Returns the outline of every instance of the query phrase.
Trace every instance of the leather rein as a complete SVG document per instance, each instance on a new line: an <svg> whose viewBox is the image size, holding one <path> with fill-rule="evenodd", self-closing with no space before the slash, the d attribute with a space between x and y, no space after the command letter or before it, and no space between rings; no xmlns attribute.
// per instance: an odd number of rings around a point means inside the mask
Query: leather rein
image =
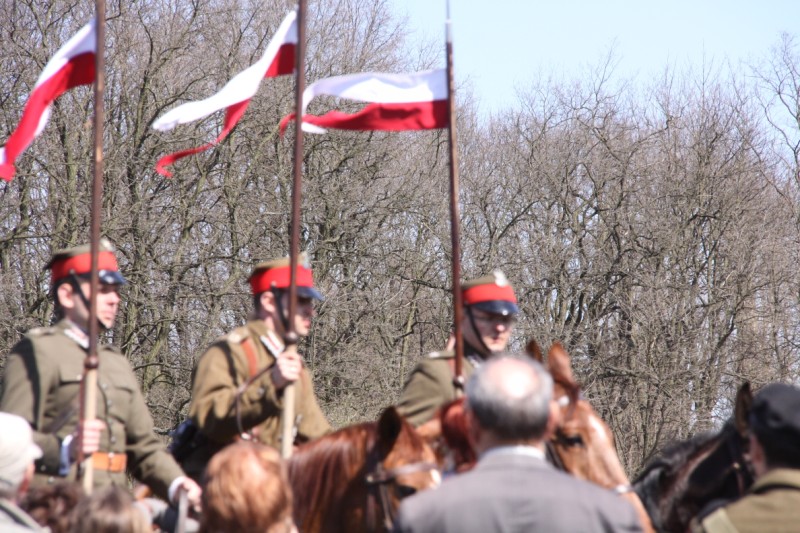
<svg viewBox="0 0 800 533"><path fill-rule="evenodd" d="M739 496L744 495L750 486L754 483L755 475L751 462L749 461L748 452L742 444L740 440L738 431L732 439L728 439L727 446L732 462L731 467L734 472L736 477Z"/></svg>

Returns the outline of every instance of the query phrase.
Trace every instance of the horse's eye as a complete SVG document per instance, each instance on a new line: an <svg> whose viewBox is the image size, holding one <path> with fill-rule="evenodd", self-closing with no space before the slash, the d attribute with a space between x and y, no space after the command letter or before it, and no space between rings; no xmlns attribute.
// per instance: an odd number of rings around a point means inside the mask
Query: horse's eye
<svg viewBox="0 0 800 533"><path fill-rule="evenodd" d="M395 484L395 490L396 494L399 499L403 499L410 496L415 494L418 490L414 487L400 484Z"/></svg>
<svg viewBox="0 0 800 533"><path fill-rule="evenodd" d="M563 441L565 445L570 447L577 446L584 446L584 442L582 436L578 434L573 436L563 435Z"/></svg>

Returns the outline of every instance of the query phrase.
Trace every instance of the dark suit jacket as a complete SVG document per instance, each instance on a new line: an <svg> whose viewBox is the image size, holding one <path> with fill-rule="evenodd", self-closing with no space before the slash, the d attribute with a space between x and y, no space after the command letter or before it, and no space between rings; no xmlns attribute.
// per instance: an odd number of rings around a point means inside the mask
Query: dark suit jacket
<svg viewBox="0 0 800 533"><path fill-rule="evenodd" d="M446 479L438 489L423 492L402 501L395 527L396 533L439 533L454 532L497 533L545 532L550 533L641 532L641 526L632 506L610 491L580 480L556 470L544 461L530 456L502 452L483 457L472 471Z"/></svg>

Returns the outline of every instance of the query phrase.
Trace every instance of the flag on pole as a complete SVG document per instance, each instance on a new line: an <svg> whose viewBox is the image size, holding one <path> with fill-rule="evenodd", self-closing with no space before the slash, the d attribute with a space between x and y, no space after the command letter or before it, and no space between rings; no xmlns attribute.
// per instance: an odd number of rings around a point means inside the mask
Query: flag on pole
<svg viewBox="0 0 800 533"><path fill-rule="evenodd" d="M312 99L319 95L328 95L369 103L362 110L353 114L332 111L320 116L304 114L302 118L303 130L312 133L324 133L327 128L355 130L377 130L394 131L444 128L448 126L449 112L447 77L445 68L408 74L362 73L327 78L314 83L305 90L303 96L303 114ZM290 114L282 119L280 127L282 133L290 121L295 119L295 114Z"/></svg>
<svg viewBox="0 0 800 533"><path fill-rule="evenodd" d="M275 77L294 73L295 49L298 37L296 18L296 12L292 11L285 18L265 50L260 60L235 76L217 93L203 100L185 103L171 110L155 121L152 128L162 131L168 131L179 125L199 120L219 110L226 109L222 131L215 140L202 146L170 154L161 158L157 163L156 169L159 174L169 177L173 175L165 168L180 159L203 151L215 146L227 136L243 115L249 104L250 100L256 93L263 78Z"/></svg>
<svg viewBox="0 0 800 533"><path fill-rule="evenodd" d="M19 123L7 140L5 146L0 147L0 178L10 182L16 171L14 164L17 158L43 130L47 123L50 115L50 107L54 100L68 90L78 86L92 84L95 79L95 63L96 39L95 20L93 19L59 49L46 65L29 96Z"/></svg>

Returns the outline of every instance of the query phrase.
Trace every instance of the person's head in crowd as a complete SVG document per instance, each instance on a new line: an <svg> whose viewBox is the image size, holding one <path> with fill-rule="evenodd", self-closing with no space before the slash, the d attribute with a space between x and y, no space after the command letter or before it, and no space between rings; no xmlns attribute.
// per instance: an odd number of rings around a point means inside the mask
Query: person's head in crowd
<svg viewBox="0 0 800 533"><path fill-rule="evenodd" d="M756 394L749 417L750 433L750 453L756 476L760 476L770 470L777 468L800 469L800 389L787 384L775 383L765 387Z"/></svg>
<svg viewBox="0 0 800 533"><path fill-rule="evenodd" d="M506 445L527 445L540 446L550 430L551 410L551 400L553 392L552 378L542 365L532 359L511 355L496 356L478 367L467 382L465 390L467 411L470 431L476 450L480 454L491 448Z"/></svg>
<svg viewBox="0 0 800 533"><path fill-rule="evenodd" d="M272 448L257 443L243 441L228 446L214 456L209 463L204 477L203 496L203 514L201 520L201 532L208 533L234 532L239 533L288 533L296 531L292 518L292 496L285 468L277 451Z"/></svg>
<svg viewBox="0 0 800 533"><path fill-rule="evenodd" d="M86 496L82 486L75 482L61 481L50 485L43 485L31 487L20 503L20 507L24 510L39 524L50 528L51 533L69 533L73 517L72 512Z"/></svg>
<svg viewBox="0 0 800 533"><path fill-rule="evenodd" d="M42 456L42 451L33 441L32 431L28 422L21 417L12 414L0 412L0 498L6 499L18 502L27 491L34 473L34 461Z"/></svg>
<svg viewBox="0 0 800 533"><path fill-rule="evenodd" d="M462 333L465 341L484 358L503 352L507 346L519 313L516 297L513 288L501 270L495 270L492 274L463 282L461 288L464 311L462 322Z"/></svg>
<svg viewBox="0 0 800 533"><path fill-rule="evenodd" d="M152 533L152 528L146 516L134 503L133 497L126 490L113 485L101 489L97 489L90 495L81 501L74 510L71 533Z"/></svg>

